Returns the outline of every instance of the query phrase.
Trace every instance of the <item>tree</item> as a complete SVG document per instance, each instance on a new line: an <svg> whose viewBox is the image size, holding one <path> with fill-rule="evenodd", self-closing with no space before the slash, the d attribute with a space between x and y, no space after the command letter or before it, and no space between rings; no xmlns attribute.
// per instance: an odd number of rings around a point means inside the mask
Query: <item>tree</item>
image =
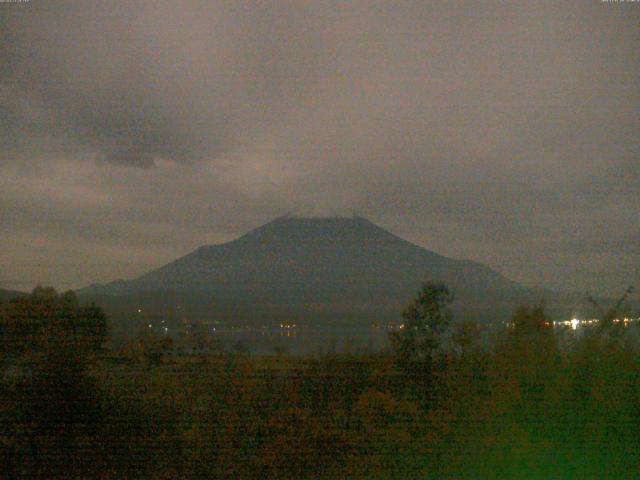
<svg viewBox="0 0 640 480"><path fill-rule="evenodd" d="M526 412L531 415L543 415L546 396L553 386L558 374L557 366L560 359L558 344L552 321L547 316L542 305L532 307L522 306L515 311L511 322L512 326L502 344L498 345L493 368L495 373L502 377L510 379L516 387L521 399L526 404Z"/></svg>
<svg viewBox="0 0 640 480"><path fill-rule="evenodd" d="M537 305L532 308L525 306L520 306L515 312L512 318L513 332L516 335L530 335L549 334L553 332L553 325L545 313L543 305Z"/></svg>
<svg viewBox="0 0 640 480"><path fill-rule="evenodd" d="M72 290L59 295L53 288L37 286L30 295L14 299L7 304L0 319L0 334L2 347L5 353L16 355L41 353L46 354L58 353L63 351L75 354L82 354L97 351L106 340L107 330L106 317L100 308L94 305L80 306L76 295Z"/></svg>
<svg viewBox="0 0 640 480"><path fill-rule="evenodd" d="M97 403L98 389L88 372L91 355L103 344L106 336L106 317L97 306L81 307L74 292L59 294L52 288L37 287L30 295L12 300L4 306L0 321L0 343L5 357L5 365L16 373L10 383L0 384L0 423L3 434L0 457L18 477L31 478L38 475L48 478L86 477L85 457L80 453L84 440L90 436L99 416Z"/></svg>
<svg viewBox="0 0 640 480"><path fill-rule="evenodd" d="M155 365L159 365L162 364L166 356L170 354L173 350L173 339L168 336L150 332L140 337L140 343L144 357L151 363Z"/></svg>
<svg viewBox="0 0 640 480"><path fill-rule="evenodd" d="M440 345L442 336L448 328L452 318L452 314L449 307L453 300L453 295L444 283L426 282L413 302L403 311L402 316L404 322L399 332L391 332L390 338L392 347L400 363L412 362L432 362L434 353Z"/></svg>
<svg viewBox="0 0 640 480"><path fill-rule="evenodd" d="M603 308L598 301L593 295L588 294L587 299L596 310L600 319L600 322L596 331L598 335L606 331L619 337L619 335L625 323L615 322L622 317L626 317L630 308L628 304L629 298L633 292L633 286L629 286L625 291L618 299L613 306L608 309Z"/></svg>
<svg viewBox="0 0 640 480"><path fill-rule="evenodd" d="M451 337L452 342L456 350L460 355L464 356L472 352L477 349L477 343L482 333L479 325L473 321L465 321L457 324L455 327Z"/></svg>

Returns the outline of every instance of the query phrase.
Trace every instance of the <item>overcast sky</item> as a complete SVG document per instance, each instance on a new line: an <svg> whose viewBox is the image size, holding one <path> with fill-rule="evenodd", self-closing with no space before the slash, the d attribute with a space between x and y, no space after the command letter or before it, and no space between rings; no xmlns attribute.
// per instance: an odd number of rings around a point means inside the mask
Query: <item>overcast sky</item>
<svg viewBox="0 0 640 480"><path fill-rule="evenodd" d="M30 289L39 281L62 289L136 276L205 244L225 242L288 211L317 215L357 213L407 239L444 255L481 261L523 284L618 293L639 276L640 248L640 3L569 2L331 1L33 1L0 4L0 287Z"/></svg>

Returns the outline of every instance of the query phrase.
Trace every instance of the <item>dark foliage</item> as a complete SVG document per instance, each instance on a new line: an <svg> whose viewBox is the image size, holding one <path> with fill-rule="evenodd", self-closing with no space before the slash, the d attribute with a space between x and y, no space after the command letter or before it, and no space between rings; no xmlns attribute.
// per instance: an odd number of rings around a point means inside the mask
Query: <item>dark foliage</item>
<svg viewBox="0 0 640 480"><path fill-rule="evenodd" d="M636 326L620 327L613 312L610 321L577 334L552 326L541 306L518 309L510 324L489 347L478 344L481 328L471 323L450 325L450 293L444 285L427 283L403 315L405 326L394 338L394 355L330 355L314 358L290 357L283 354L252 358L240 347L233 352L171 357L159 336L143 332L126 349L109 351L99 348L105 338L104 316L94 307L80 307L73 296L44 289L0 307L3 342L0 401L0 463L5 478L299 479L304 478L638 478L640 417L640 353ZM191 341L203 343L195 332Z"/></svg>

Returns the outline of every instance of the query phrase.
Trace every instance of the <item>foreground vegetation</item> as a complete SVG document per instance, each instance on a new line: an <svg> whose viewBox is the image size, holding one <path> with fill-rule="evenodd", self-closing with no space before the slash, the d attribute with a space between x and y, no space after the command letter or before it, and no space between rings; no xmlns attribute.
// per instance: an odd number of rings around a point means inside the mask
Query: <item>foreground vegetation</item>
<svg viewBox="0 0 640 480"><path fill-rule="evenodd" d="M0 467L5 478L195 478L381 478L640 479L640 349L634 328L613 321L618 311L607 312L599 325L576 337L552 326L541 307L518 309L510 326L488 348L478 343L480 327L474 324L452 324L448 306L452 298L445 286L428 283L404 313L404 328L390 339L394 350L389 355L330 355L304 358L279 355L252 358L243 352L176 358L162 357L162 339L145 338L121 350L105 349L107 323L99 308L79 306L73 294L60 295L50 289L36 289L32 295L0 305L0 332L2 343L0 390Z"/></svg>

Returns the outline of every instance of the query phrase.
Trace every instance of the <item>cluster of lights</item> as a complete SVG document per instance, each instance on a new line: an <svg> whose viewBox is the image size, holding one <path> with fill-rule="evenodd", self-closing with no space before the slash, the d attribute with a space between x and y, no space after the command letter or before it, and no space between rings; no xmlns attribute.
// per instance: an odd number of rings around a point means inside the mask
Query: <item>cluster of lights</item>
<svg viewBox="0 0 640 480"><path fill-rule="evenodd" d="M631 319L626 317L622 319L614 319L613 322L616 323L620 323L620 322L624 323L625 326L629 324L628 323L638 320L639 319Z"/></svg>
<svg viewBox="0 0 640 480"><path fill-rule="evenodd" d="M580 326L597 324L601 320L597 319L580 320L576 318L572 318L571 320L562 321L558 321L554 322L554 326L569 326L572 330L576 330ZM626 326L631 322L639 320L625 317L621 319L613 319L613 323L622 323Z"/></svg>
<svg viewBox="0 0 640 480"><path fill-rule="evenodd" d="M286 336L289 337L295 337L296 333L295 329L297 325L295 324L282 323L281 322L280 327L282 330L281 335L284 336L286 331ZM264 332L263 335L264 337Z"/></svg>
<svg viewBox="0 0 640 480"><path fill-rule="evenodd" d="M391 323L387 324L387 330L393 330L398 328L400 329L404 329L406 325L402 324L396 324Z"/></svg>
<svg viewBox="0 0 640 480"><path fill-rule="evenodd" d="M162 330L166 333L168 333L168 328L169 327L165 326L161 328L163 329ZM153 324L149 323L151 324L148 324L148 328L151 329L153 328Z"/></svg>
<svg viewBox="0 0 640 480"><path fill-rule="evenodd" d="M562 321L558 321L554 322L555 327L556 326L565 326L569 327L573 330L576 330L578 326L588 324L592 324L598 321L596 319L586 320L580 320L576 318L572 318L571 320Z"/></svg>

